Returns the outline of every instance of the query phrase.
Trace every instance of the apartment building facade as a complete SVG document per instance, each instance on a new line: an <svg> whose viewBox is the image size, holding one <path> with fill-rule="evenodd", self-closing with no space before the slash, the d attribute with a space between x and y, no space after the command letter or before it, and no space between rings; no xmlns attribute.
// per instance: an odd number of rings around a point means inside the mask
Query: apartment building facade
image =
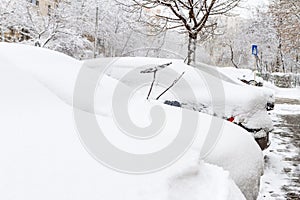
<svg viewBox="0 0 300 200"><path fill-rule="evenodd" d="M29 2L37 6L39 9L42 15L46 15L50 13L50 10L54 8L56 6L57 6L59 0L29 0Z"/></svg>

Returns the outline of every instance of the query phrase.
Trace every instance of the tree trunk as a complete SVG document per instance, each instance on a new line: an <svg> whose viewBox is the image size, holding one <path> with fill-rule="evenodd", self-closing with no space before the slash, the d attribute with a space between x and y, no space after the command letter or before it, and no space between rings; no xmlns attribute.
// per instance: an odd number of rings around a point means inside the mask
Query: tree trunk
<svg viewBox="0 0 300 200"><path fill-rule="evenodd" d="M196 56L196 50L197 38L197 34L189 34L188 50L187 64L190 65L191 65L195 64Z"/></svg>
<svg viewBox="0 0 300 200"><path fill-rule="evenodd" d="M96 58L97 56L97 50L98 34L98 26L99 22L98 24L99 12L99 7L96 7L95 25L94 42L93 57Z"/></svg>
<svg viewBox="0 0 300 200"><path fill-rule="evenodd" d="M285 67L284 58L282 48L282 40L280 35L279 38L279 46L278 47L280 59L281 64L283 73L285 73L286 72Z"/></svg>
<svg viewBox="0 0 300 200"><path fill-rule="evenodd" d="M234 67L238 69L238 67L236 63L234 61L234 54L232 46L230 44L227 46L229 46L231 53L231 61Z"/></svg>

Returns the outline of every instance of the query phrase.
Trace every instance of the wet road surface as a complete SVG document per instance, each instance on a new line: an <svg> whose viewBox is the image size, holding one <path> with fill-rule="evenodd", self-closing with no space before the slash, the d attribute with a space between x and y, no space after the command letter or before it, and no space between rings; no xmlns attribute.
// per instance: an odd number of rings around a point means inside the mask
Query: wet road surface
<svg viewBox="0 0 300 200"><path fill-rule="evenodd" d="M272 119L274 124L274 130L271 135L271 146L264 152L265 156L265 173L261 181L261 193L259 199L281 200L300 200L300 100L283 99L276 100L275 110L270 113Z"/></svg>

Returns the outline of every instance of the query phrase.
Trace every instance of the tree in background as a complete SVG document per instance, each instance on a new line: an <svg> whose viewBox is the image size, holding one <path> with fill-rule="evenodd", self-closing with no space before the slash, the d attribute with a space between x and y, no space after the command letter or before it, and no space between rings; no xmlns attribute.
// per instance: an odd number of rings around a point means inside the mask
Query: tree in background
<svg viewBox="0 0 300 200"><path fill-rule="evenodd" d="M158 0L133 0L134 4L133 6L139 6L143 9L160 9L162 14L155 14L155 17L161 19L160 24L162 24L165 29L178 29L188 35L188 49L187 64L194 64L196 56L196 46L199 36L201 36L202 40L212 35L217 26L216 21L214 17L220 15L224 15L237 6L240 0Z"/></svg>
<svg viewBox="0 0 300 200"><path fill-rule="evenodd" d="M22 21L22 13L24 13L26 9L25 10L25 6L20 6L16 0L2 0L0 3L0 24L1 36L0 41L11 42L20 42L26 39L28 39L28 36L26 34L25 36L21 34L21 31L28 33L28 31L21 26L20 25L20 21ZM27 4L27 1L23 3Z"/></svg>
<svg viewBox="0 0 300 200"><path fill-rule="evenodd" d="M257 7L253 16L249 21L249 22L244 28L245 33L247 38L245 38L248 43L248 48L250 49L252 44L258 45L258 52L259 64L260 68L265 69L262 71L274 71L277 60L278 44L278 37L276 29L273 24L273 20L267 8Z"/></svg>
<svg viewBox="0 0 300 200"><path fill-rule="evenodd" d="M0 28L1 34L0 41L13 42L19 42L51 49L62 52L78 59L83 59L101 56L119 56L131 51L139 46L144 46L151 45L156 48L155 44L160 40L160 37L152 37L150 41L146 35L135 33L131 27L133 26L138 27L138 24L133 22L128 13L113 1L107 0L75 0L77 1L65 0L57 1L55 5L49 6L47 12L38 5L29 1L20 2L20 0L0 0ZM146 33L147 29L139 28L141 33ZM98 14L95 12L98 8Z"/></svg>
<svg viewBox="0 0 300 200"><path fill-rule="evenodd" d="M260 68L264 71L272 72L277 71L286 71L297 64L297 54L299 54L299 35L297 26L296 15L289 12L291 7L291 6L276 7L278 8L283 19L282 22L278 21L278 17L274 19L274 8L275 4L270 4L269 7L256 7L251 16L247 18L236 17L234 18L228 18L224 17L223 21L220 25L225 27L225 29L221 35L213 37L206 47L211 53L214 64L222 66L235 66L232 63L232 58L238 66L249 68L253 68L255 59L251 54L251 45L255 44L258 45L258 55ZM234 52L234 56L233 54L229 52Z"/></svg>
<svg viewBox="0 0 300 200"><path fill-rule="evenodd" d="M74 14L69 1L63 0L58 3L48 7L47 14L41 11L39 6L29 1L20 2L19 0L3 0L0 5L0 13L4 12L6 17L2 17L0 22L4 27L2 33L4 32L4 41L9 42L19 42L60 51L74 57L77 57L77 48L84 52L85 50L86 41L84 37L80 37L73 28L74 18Z"/></svg>
<svg viewBox="0 0 300 200"><path fill-rule="evenodd" d="M274 0L269 7L269 11L271 14L273 22L273 25L277 32L278 44L277 63L278 67L280 66L283 72L287 72L288 67L293 72L293 67L299 68L299 63L300 39L299 33L300 27L300 20L299 16L300 10L300 1L288 0Z"/></svg>
<svg viewBox="0 0 300 200"><path fill-rule="evenodd" d="M21 0L0 0L0 28L1 34L0 41L13 42L19 42L43 47L62 52L78 59L83 59L97 57L122 56L144 56L177 58L184 59L183 56L188 48L187 63L192 64L196 60L211 64L222 66L233 66L253 68L254 60L250 50L252 44L257 44L259 48L259 56L260 66L267 71L296 71L299 67L299 49L300 45L299 36L300 21L299 16L299 1L285 0L275 0L267 7L258 8L250 18L232 17L227 17L229 11L238 4L240 0L183 0L166 0L162 1L148 0L75 0L60 0L56 6L52 6L48 13L44 14L40 11L38 6L29 1L19 2ZM197 47L197 56L195 44L201 40L202 45ZM181 34L186 34L183 38Z"/></svg>

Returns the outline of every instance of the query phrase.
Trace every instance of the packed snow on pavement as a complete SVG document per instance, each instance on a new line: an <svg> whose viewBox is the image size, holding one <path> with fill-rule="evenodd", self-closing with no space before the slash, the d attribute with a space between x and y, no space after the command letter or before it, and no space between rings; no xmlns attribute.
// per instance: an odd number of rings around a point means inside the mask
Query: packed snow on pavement
<svg viewBox="0 0 300 200"><path fill-rule="evenodd" d="M274 130L271 135L271 146L264 152L265 158L265 171L261 181L261 189L259 199L263 200L264 199L296 199L300 198L300 193L299 188L300 184L299 179L299 170L300 172L299 163L299 137L300 139L299 130L300 104L295 104L291 97L292 96L286 96L281 102L286 102L284 103L276 104L275 110L270 113L274 123Z"/></svg>

